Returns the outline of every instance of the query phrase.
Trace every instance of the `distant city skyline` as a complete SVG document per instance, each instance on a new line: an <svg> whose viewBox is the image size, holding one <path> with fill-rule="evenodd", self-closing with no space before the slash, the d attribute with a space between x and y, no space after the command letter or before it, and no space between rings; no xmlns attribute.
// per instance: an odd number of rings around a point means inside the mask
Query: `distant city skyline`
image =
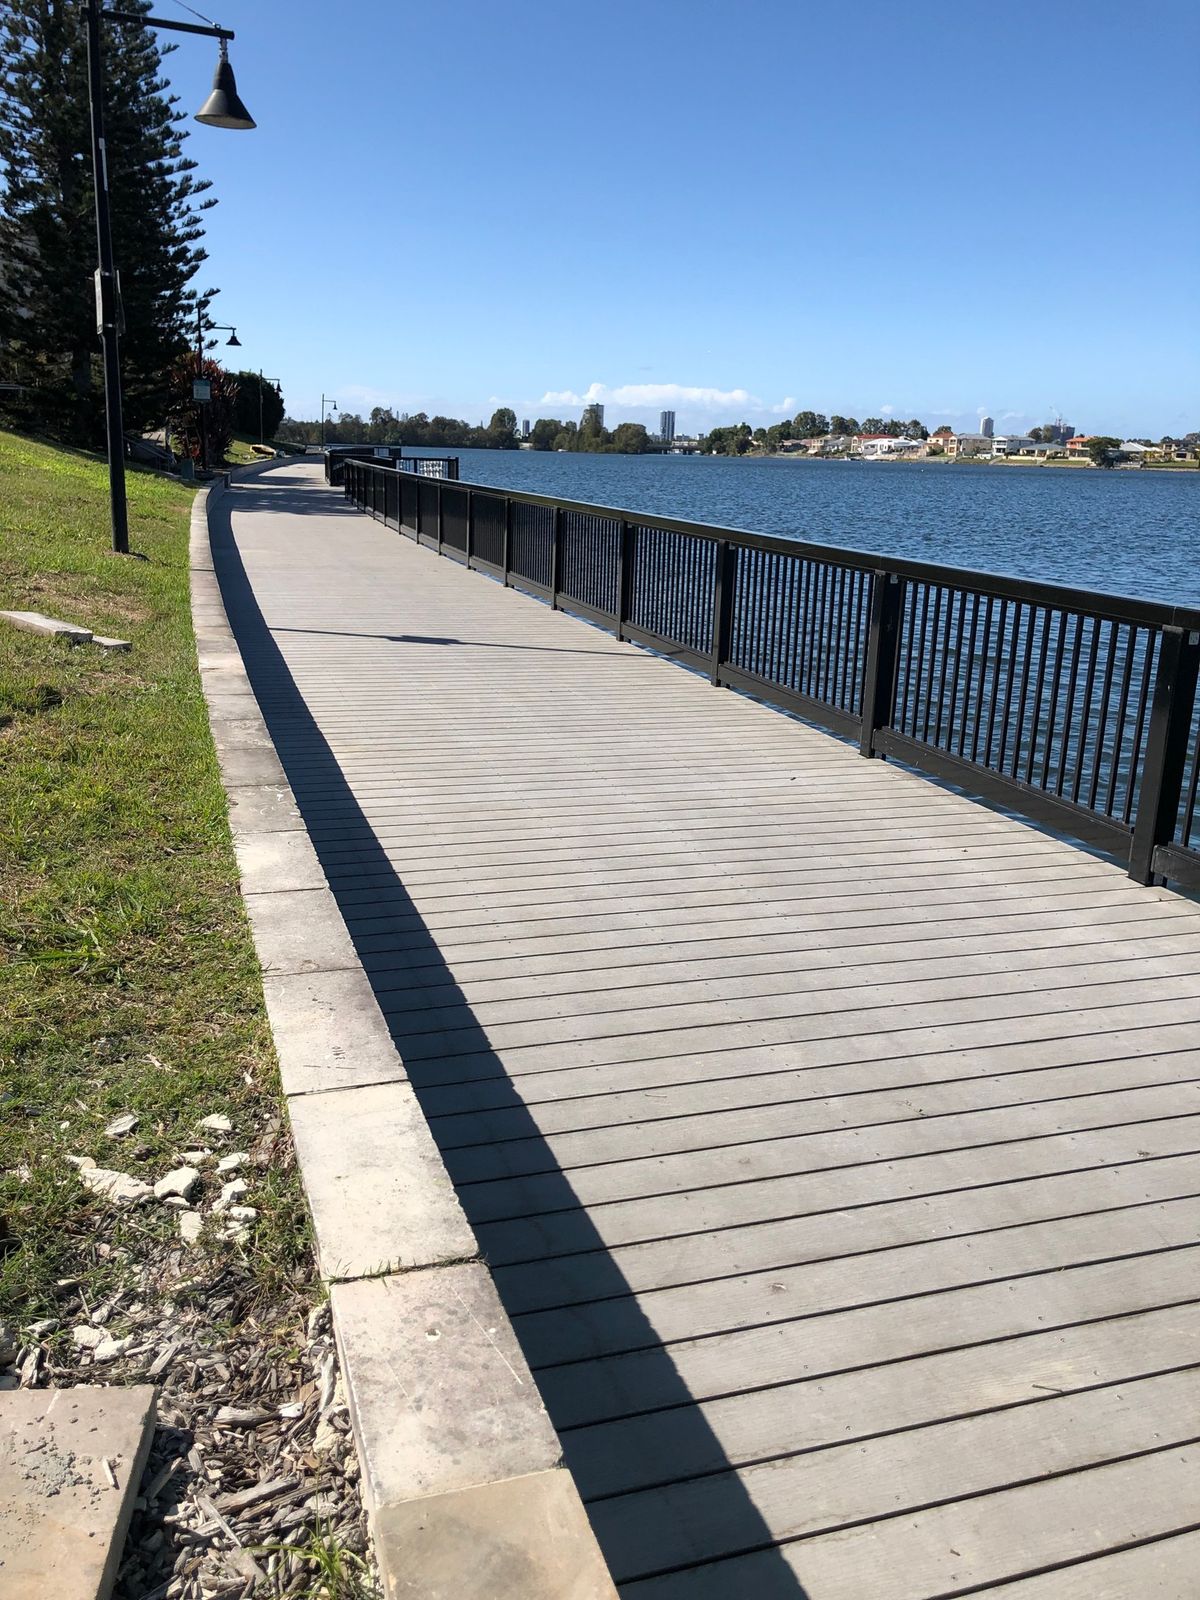
<svg viewBox="0 0 1200 1600"><path fill-rule="evenodd" d="M340 414L360 414L366 417L377 406L397 414L456 415L483 423L499 406L508 406L524 418L519 429L522 438L529 438L530 419L581 420L592 413L599 428L640 421L655 438L691 437L745 421L757 428L793 418L805 403L790 395L783 404L766 409L749 403L721 412L720 401L735 398L704 390L706 409L690 416L665 408L654 414L644 392L656 394L682 386L627 386L620 390L594 383L583 394L565 390L542 397L551 403L511 401L494 394L473 411L452 412L444 405L418 404L402 405L371 392L370 404L345 404ZM863 419L877 415L885 420L917 418L932 431L946 425L956 433L975 434L990 438L997 431L1003 435L1025 435L1032 428L1062 423L1069 433L1106 434L1121 438L1182 436L1200 429L1200 403L1193 420L1185 426L1157 431L1144 427L1114 429L1094 420L1081 424L1051 408L1036 411L1001 410L996 419L985 405L961 414L886 405L877 406L853 405L816 408L828 416L835 414ZM598 393L623 396L615 403L590 398ZM304 414L289 407L290 416L302 418ZM342 386L352 396L355 386ZM630 389L644 390L633 397Z"/></svg>
<svg viewBox="0 0 1200 1600"><path fill-rule="evenodd" d="M907 8L867 2L849 35L842 13L747 2L733 22L716 0L612 1L602 18L532 0L516 9L460 0L449 55L443 10L358 0L354 29L333 29L317 0L233 0L222 20L237 31L238 76L259 123L249 145L197 129L186 146L221 203L206 216L204 281L221 286L213 316L238 327L245 365L279 376L290 414L317 416L322 391L364 415L376 404L476 420L507 404L520 416L578 416L595 386L609 426L674 410L680 432L740 422L767 426L794 405L974 428L986 410L1001 431L1068 416L1082 431L1159 437L1199 426L1200 329L1188 309L1200 242L1194 173L1200 118L1194 78L1200 11L1190 0L1165 0L1145 28L1117 1L1026 14L957 10L945 26L915 27ZM357 169L395 149L395 62L421 61L403 80L406 127L397 180L359 232L336 225ZM549 130L544 89L564 81L596 117L584 169L578 140ZM334 131L298 142L297 105L323 104ZM181 51L167 67L185 102L192 88ZM498 103L496 83L522 86ZM674 152L663 171L647 155ZM264 184L263 172L298 175Z"/></svg>

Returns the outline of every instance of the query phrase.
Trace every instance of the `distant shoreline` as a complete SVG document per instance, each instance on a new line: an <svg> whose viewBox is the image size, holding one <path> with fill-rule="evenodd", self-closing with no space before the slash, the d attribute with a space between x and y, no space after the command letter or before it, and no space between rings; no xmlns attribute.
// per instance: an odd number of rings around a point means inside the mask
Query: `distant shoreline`
<svg viewBox="0 0 1200 1600"><path fill-rule="evenodd" d="M962 457L952 458L933 456L913 458L881 456L869 458L849 455L813 456L793 452L748 452L740 457L728 457L724 459L793 461L798 462L868 462L873 465L903 466L994 467L1081 470L1101 472L1200 472L1200 462L1124 463L1104 468L1090 460L1042 459L1023 457Z"/></svg>

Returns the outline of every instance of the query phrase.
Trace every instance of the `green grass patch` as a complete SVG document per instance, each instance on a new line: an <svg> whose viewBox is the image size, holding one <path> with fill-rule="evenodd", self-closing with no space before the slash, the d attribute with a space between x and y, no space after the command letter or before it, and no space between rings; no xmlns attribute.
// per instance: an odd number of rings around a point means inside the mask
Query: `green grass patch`
<svg viewBox="0 0 1200 1600"><path fill-rule="evenodd" d="M197 670L189 604L188 545L191 490L174 480L135 470L128 478L132 558L110 554L106 468L87 455L0 433L0 607L38 610L133 642L130 654L112 654L0 628L0 1212L17 1242L0 1260L0 1314L25 1319L54 1313L56 1279L78 1277L90 1297L106 1295L123 1261L175 1232L175 1214L157 1205L121 1214L83 1190L66 1156L86 1156L152 1181L176 1162L197 1118L220 1110L234 1120L233 1149L246 1149L279 1109L278 1083L257 964L242 909L223 795ZM266 1293L309 1275L307 1221L293 1167L268 1175L247 1175L262 1218L247 1252ZM104 1136L105 1124L128 1110L141 1119L135 1133L120 1141Z"/></svg>
<svg viewBox="0 0 1200 1600"><path fill-rule="evenodd" d="M244 436L234 436L226 455L226 462L231 465L243 465L270 458L272 452L270 448L260 449L257 440Z"/></svg>

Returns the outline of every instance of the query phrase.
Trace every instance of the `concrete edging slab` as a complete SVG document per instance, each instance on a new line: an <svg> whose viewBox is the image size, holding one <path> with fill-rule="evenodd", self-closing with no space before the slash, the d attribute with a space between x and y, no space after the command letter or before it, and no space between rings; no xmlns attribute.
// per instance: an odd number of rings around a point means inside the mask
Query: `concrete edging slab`
<svg viewBox="0 0 1200 1600"><path fill-rule="evenodd" d="M154 1434L157 1394L154 1384L113 1387L85 1384L65 1389L28 1389L5 1393L0 1411L0 1589L6 1600L107 1600L116 1578L125 1538Z"/></svg>
<svg viewBox="0 0 1200 1600"><path fill-rule="evenodd" d="M332 1313L380 1568L389 1596L445 1600L616 1600L616 1593L548 1417L325 877L271 739L226 615L211 545L209 506L224 484L198 492L191 517L190 572L200 674L230 813L230 822L299 1164L313 1222L321 1273L331 1285ZM256 477L280 466L274 460L243 469L237 477Z"/></svg>

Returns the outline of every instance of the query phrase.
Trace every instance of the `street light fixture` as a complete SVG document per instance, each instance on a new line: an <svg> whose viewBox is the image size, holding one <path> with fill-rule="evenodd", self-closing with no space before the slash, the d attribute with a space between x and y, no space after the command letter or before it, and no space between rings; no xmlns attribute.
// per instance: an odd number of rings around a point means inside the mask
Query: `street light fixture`
<svg viewBox="0 0 1200 1600"><path fill-rule="evenodd" d="M196 115L195 120L209 126L233 130L253 130L256 124L238 95L233 71L228 59L227 36L220 37L219 58L214 75L212 91L206 103Z"/></svg>
<svg viewBox="0 0 1200 1600"><path fill-rule="evenodd" d="M230 30L164 19L149 14L101 8L100 0L85 0L82 9L86 31L90 119L99 266L96 275L97 325L103 351L105 387L106 430L113 551L124 554L129 551L128 510L126 501L119 340L121 315L118 277L114 261L109 196L107 148L104 127L101 22L128 24L217 38L221 46L212 92L196 118L210 126L245 130L256 126L237 93L233 72L228 60L227 43L235 36Z"/></svg>

